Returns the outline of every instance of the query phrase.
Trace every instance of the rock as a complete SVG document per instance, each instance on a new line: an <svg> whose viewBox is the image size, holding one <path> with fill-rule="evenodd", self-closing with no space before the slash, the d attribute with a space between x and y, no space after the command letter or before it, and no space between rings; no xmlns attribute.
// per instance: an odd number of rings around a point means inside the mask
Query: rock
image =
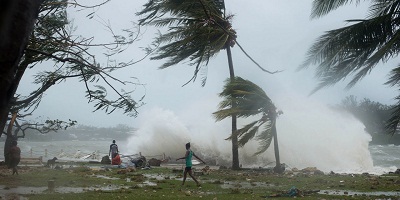
<svg viewBox="0 0 400 200"><path fill-rule="evenodd" d="M148 160L148 164L151 166L160 166L162 162L163 161L154 158L150 158L152 159Z"/></svg>
<svg viewBox="0 0 400 200"><path fill-rule="evenodd" d="M317 169L318 170L314 171L314 174L317 175L324 175L324 171L323 173L322 171Z"/></svg>
<svg viewBox="0 0 400 200"><path fill-rule="evenodd" d="M317 167L308 167L301 170L301 171L305 173L309 173L314 172L319 169L315 168Z"/></svg>
<svg viewBox="0 0 400 200"><path fill-rule="evenodd" d="M103 156L101 162L101 164L111 164L111 160L110 160L109 156Z"/></svg>

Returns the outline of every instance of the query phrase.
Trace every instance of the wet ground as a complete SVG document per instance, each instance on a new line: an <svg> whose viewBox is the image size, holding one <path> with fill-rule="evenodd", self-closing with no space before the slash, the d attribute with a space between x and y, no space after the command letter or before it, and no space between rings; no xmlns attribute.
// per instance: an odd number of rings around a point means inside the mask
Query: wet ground
<svg viewBox="0 0 400 200"><path fill-rule="evenodd" d="M373 192L360 192L345 190L321 190L317 193L322 194L335 195L339 195L358 196L387 196L396 197L400 197L400 192L383 192L379 191Z"/></svg>
<svg viewBox="0 0 400 200"><path fill-rule="evenodd" d="M0 199L27 199L20 195L48 193L56 192L54 193L81 193L89 191L110 191L122 189L129 189L129 186L107 184L95 186L81 187L73 187L57 186L50 190L49 187L34 187L20 186L11 188L0 183ZM256 181L251 178L257 178L250 176L244 176L246 173L238 172L227 172L245 177L233 181L229 181L209 179L202 180L202 183L213 183L218 182L217 185L222 189L226 189L231 190L239 188L242 189L253 189L257 188L261 189L265 188L266 189L275 186L273 183ZM181 164L173 164L169 165L163 165L162 167L170 169L177 173L167 174L158 174L146 173L146 169L142 171L144 178L143 182L137 184L138 187L153 186L157 186L157 181L169 179L182 180L181 171L182 173L183 168ZM400 197L400 191L390 191L386 192L382 191L366 192L361 192L349 190L333 190L327 189L325 190L320 190L314 191L315 193L333 196L361 196L376 197L380 196L395 197ZM99 174L94 174L90 176L106 180L121 180L120 178L107 176ZM102 170L102 166L90 166L89 168L94 171ZM24 168L20 170L22 174L28 171L34 171L34 168ZM380 176L383 178L398 180L398 176ZM132 182L131 178L127 178L121 179L127 182ZM9 173L9 169L2 169L4 174ZM210 169L217 170L218 166L210 166ZM287 175L282 178L291 179L292 175ZM70 165L68 166L63 166L64 169L75 166ZM376 178L370 176L371 181L376 181ZM202 167L198 167L199 172ZM319 180L323 184L323 180ZM302 172L296 172L297 174Z"/></svg>

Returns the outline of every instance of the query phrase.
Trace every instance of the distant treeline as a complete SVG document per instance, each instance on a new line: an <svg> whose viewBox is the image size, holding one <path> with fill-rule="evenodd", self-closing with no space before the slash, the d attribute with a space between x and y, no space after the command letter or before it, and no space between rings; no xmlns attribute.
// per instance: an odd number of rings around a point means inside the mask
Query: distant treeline
<svg viewBox="0 0 400 200"><path fill-rule="evenodd" d="M371 101L370 99L365 98L359 102L355 96L349 96L342 100L340 105L334 107L345 110L351 113L364 124L366 133L367 132L372 136L372 140L369 144L380 145L391 144L400 145L400 135L398 131L393 135L387 134L386 127L386 122L390 119L392 111L393 106L384 105L378 102Z"/></svg>
<svg viewBox="0 0 400 200"><path fill-rule="evenodd" d="M83 125L77 125L69 128L65 130L59 130L56 132L42 133L38 131L34 130L27 130L25 137L24 136L25 140L36 141L48 141L71 140L78 140L82 141L95 140L108 140L112 139L119 140L125 140L135 132L135 129L126 125L121 124L114 127L105 128L103 127L98 127ZM2 137L1 140L5 140L5 137Z"/></svg>

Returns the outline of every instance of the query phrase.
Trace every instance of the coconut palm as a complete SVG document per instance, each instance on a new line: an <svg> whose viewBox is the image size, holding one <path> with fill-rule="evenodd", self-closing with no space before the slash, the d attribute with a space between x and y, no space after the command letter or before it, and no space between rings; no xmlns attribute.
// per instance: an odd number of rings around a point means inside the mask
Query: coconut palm
<svg viewBox="0 0 400 200"><path fill-rule="evenodd" d="M217 121L220 121L233 115L244 118L252 116L260 116L260 119L254 121L237 130L238 144L242 148L250 139L255 139L259 141L259 146L255 156L264 152L269 148L273 137L274 141L274 147L276 162L276 167L274 168L276 172L282 172L279 154L276 125L276 117L282 112L277 112L274 104L262 88L248 80L245 80L240 77L236 77L232 80L228 78L225 82L224 88L220 95L223 99L219 105L219 110L213 113L213 114ZM227 139L232 139L231 137Z"/></svg>
<svg viewBox="0 0 400 200"><path fill-rule="evenodd" d="M195 65L194 73L192 77L188 82L196 79L198 73L202 67L206 67L210 59L222 50L226 48L228 59L230 77L234 78L234 71L230 47L235 44L236 32L232 29L230 21L232 16L225 16L223 12L224 8L224 3L219 1L211 0L150 0L144 5L144 9L137 14L144 17L138 22L142 25L153 25L157 27L168 27L168 31L164 34L160 33L155 42L159 47L155 52L155 56L150 58L155 60L164 59L169 59L159 68L163 69L179 63L185 60L189 60L191 65ZM236 116L232 115L232 152L233 156L232 165L232 169L239 169L237 137L233 134L236 132ZM206 82L206 75L202 81L203 87Z"/></svg>
<svg viewBox="0 0 400 200"><path fill-rule="evenodd" d="M368 17L365 19L347 20L351 25L341 28L328 31L319 38L313 45L308 52L308 57L301 68L317 64L316 75L320 80L319 84L313 92L336 83L351 75L353 79L348 83L347 88L354 86L357 82L367 75L377 64L381 62L385 63L390 59L398 55L400 51L400 40L398 39L400 35L400 1L389 0L387 1L371 0ZM351 3L360 3L360 0L355 1L345 0L333 0L329 1L319 0L314 0L311 17L316 18L323 16L341 6ZM400 119L400 95L396 97L398 101L387 127L392 134L396 132ZM400 65L393 67L388 80L386 84L390 86L400 86Z"/></svg>
<svg viewBox="0 0 400 200"><path fill-rule="evenodd" d="M272 74L280 71L271 72L263 68L250 57L239 44L236 40L236 33L231 24L232 15L225 15L225 6L223 0L150 0L144 5L144 9L136 14L144 17L139 22L140 25L152 25L158 27L168 27L167 33L158 35L154 43L158 47L155 51L155 56L150 58L154 60L167 59L169 60L159 68L166 68L186 60L189 60L190 65L195 66L194 73L191 79L185 85L191 81L195 81L199 72L203 67L206 68L210 59L222 50L226 50L227 54L229 71L231 80L235 77L231 51L231 47L237 44L247 57L263 71ZM238 148L237 138L235 135L237 129L236 120L236 116L232 114L232 169L239 169ZM205 86L207 75L202 78L202 86Z"/></svg>
<svg viewBox="0 0 400 200"><path fill-rule="evenodd" d="M165 44L157 49L154 56L150 58L155 60L164 59L169 59L159 68L163 69L179 63L185 60L190 60L190 65L196 65L193 76L191 80L195 80L200 69L206 66L210 58L214 56L222 50L233 45L236 37L236 33L231 27L230 20L232 16L224 17L222 12L223 4L213 0L150 0L142 11L137 14L145 17L139 21L141 25L153 25L157 27L168 27L167 33L159 35L156 39L156 44ZM204 85L207 79L204 76L202 84Z"/></svg>

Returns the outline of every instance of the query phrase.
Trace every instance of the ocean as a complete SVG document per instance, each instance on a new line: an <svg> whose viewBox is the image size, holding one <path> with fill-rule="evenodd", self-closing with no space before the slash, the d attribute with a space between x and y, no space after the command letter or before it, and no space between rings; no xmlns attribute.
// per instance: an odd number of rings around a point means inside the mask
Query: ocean
<svg viewBox="0 0 400 200"><path fill-rule="evenodd" d="M365 130L365 126L353 116L348 113L333 110L325 105L313 102L308 99L301 101L297 98L295 104L292 99L288 99L285 113L278 118L277 122L278 138L280 161L289 169L293 168L302 169L309 167L315 167L324 172L351 173L366 173L381 174L397 170L400 166L400 146L392 145L369 145L372 138ZM185 144L190 141L193 151L210 165L222 165L227 167L231 166L231 141L225 139L230 135L230 121L226 120L216 123L207 111L207 116L193 115L193 110L184 110L188 114L180 117L168 110L159 108L143 113L142 120L137 122L138 129L116 141L122 155L141 154L147 158L160 158L169 157L173 160L185 155ZM30 141L22 138L19 142L23 157L36 157L43 156L44 160L56 157L60 159L82 159L94 154L99 161L103 155L108 155L109 146L114 138L92 138L85 141L75 140L46 142ZM259 146L258 141L252 140L239 150L239 159L242 166L248 168L273 167L275 163L274 144L272 143L266 152L259 155L254 155ZM237 127L241 127L247 122L241 118ZM4 143L0 143L0 157L3 157L3 147ZM300 107L298 101L302 102Z"/></svg>
<svg viewBox="0 0 400 200"><path fill-rule="evenodd" d="M102 156L108 155L109 146L112 140L108 141L58 141L46 142L28 141L21 139L18 144L22 152L22 157L37 157L42 156L44 160L50 159L56 157L61 160L83 160L90 155L96 155L98 158L87 158L93 160L100 160ZM331 171L347 173L362 173L366 172L376 174L381 174L393 171L400 167L400 146L392 145L372 145L368 147L373 167L369 167L358 169L339 169L335 166L332 166L332 170L324 169L326 172ZM180 155L174 155L168 151L164 152L132 152L129 140L124 141L117 141L121 154L125 155L138 154L140 153L148 158L156 158L161 159L164 155L173 159L182 156ZM260 166L265 167L272 164L273 166L273 160L260 159L258 160L253 160L255 163L247 163L246 168L247 167L255 167ZM288 168L296 168L301 169L303 165L301 166L297 166L289 160L285 160L285 158L281 158L281 162L288 163ZM3 159L4 142L0 146L0 159ZM212 159L204 153L201 154L206 158L204 159ZM307 167L320 167L311 164ZM184 155L184 149L177 147L183 153ZM249 159L241 158L242 160L244 159L248 162ZM338 163L339 166L343 166L343 164Z"/></svg>

